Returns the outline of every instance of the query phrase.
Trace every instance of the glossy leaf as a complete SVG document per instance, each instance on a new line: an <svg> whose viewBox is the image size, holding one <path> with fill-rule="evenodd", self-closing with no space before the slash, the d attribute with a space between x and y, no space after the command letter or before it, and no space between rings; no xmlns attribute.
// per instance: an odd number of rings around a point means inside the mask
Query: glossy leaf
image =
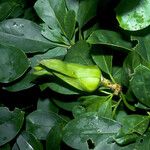
<svg viewBox="0 0 150 150"><path fill-rule="evenodd" d="M123 39L122 35L119 33L113 31L103 30L97 30L95 31L91 34L87 40L88 43L93 44L100 44L113 47L117 49L118 48L125 49L123 50L131 51L132 45L131 43Z"/></svg>
<svg viewBox="0 0 150 150"><path fill-rule="evenodd" d="M148 35L141 37L143 36L139 37L141 36L131 36L131 40L133 40L134 42L134 40L138 42L138 44L134 47L135 51L139 53L142 57L143 58L148 61L150 62L150 49L149 51L150 44L149 40L150 38L150 34L146 34Z"/></svg>
<svg viewBox="0 0 150 150"><path fill-rule="evenodd" d="M22 110L16 109L13 111L12 112L7 109L9 108L4 107L0 107L0 146L1 146L12 140L17 135L21 128L23 124L24 118L24 112L20 111Z"/></svg>
<svg viewBox="0 0 150 150"><path fill-rule="evenodd" d="M38 110L36 111L35 111L29 114L26 119L26 130L30 132L34 135L39 139L41 140L45 140L49 132L54 125L58 122L62 120L63 119L56 114L52 112L49 112Z"/></svg>
<svg viewBox="0 0 150 150"><path fill-rule="evenodd" d="M135 133L142 134L140 135L145 134L143 133L147 130L149 123L149 118L148 116L136 115L128 115L124 117L123 122L122 121L123 127L121 129L123 133L128 134Z"/></svg>
<svg viewBox="0 0 150 150"><path fill-rule="evenodd" d="M6 45L10 45L20 49L27 53L43 52L49 49L54 47L54 44L44 38L41 34L41 30L40 26L39 26L33 22L25 19L21 19L17 18L19 19L9 19L4 21L0 23L0 43L5 43Z"/></svg>
<svg viewBox="0 0 150 150"><path fill-rule="evenodd" d="M145 134L144 136L140 136L136 142L128 145L122 146L120 146L114 142L110 142L109 139L105 141L101 142L96 146L94 150L102 150L100 149L104 150L102 149L109 150L132 150L130 149L135 150L133 149L140 150L144 150L142 149L147 150L149 150L150 146L150 133Z"/></svg>
<svg viewBox="0 0 150 150"><path fill-rule="evenodd" d="M63 139L65 143L75 149L81 149L88 150L88 146L87 141L90 140L96 145L101 141L106 140L107 138L112 136L118 132L120 128L120 124L112 120L101 117L94 113L89 113L82 115L71 121L65 126L64 131Z"/></svg>
<svg viewBox="0 0 150 150"><path fill-rule="evenodd" d="M91 27L83 32L84 38L85 39L86 39L95 31L99 29L99 24L97 23L95 24Z"/></svg>
<svg viewBox="0 0 150 150"><path fill-rule="evenodd" d="M71 102L70 101L68 102L67 100L67 102L54 99L55 100L53 100L56 105L62 109L66 110L67 111L72 111L73 109L76 105L79 105L79 102L73 102L75 101Z"/></svg>
<svg viewBox="0 0 150 150"><path fill-rule="evenodd" d="M66 14L64 20L64 29L66 36L69 40L71 40L74 34L76 22L75 17L75 12L73 10L69 10Z"/></svg>
<svg viewBox="0 0 150 150"><path fill-rule="evenodd" d="M77 14L79 7L79 1L75 0L65 0L66 2L67 8L70 10L75 10L73 11Z"/></svg>
<svg viewBox="0 0 150 150"><path fill-rule="evenodd" d="M17 144L15 143L12 148L12 150L20 150Z"/></svg>
<svg viewBox="0 0 150 150"><path fill-rule="evenodd" d="M95 1L91 0L81 0L79 4L79 7L77 16L77 20L79 24L79 28L81 28L91 19L95 16L96 16L97 9L99 2L98 0L93 0Z"/></svg>
<svg viewBox="0 0 150 150"><path fill-rule="evenodd" d="M142 64L143 61L140 56L137 52L133 51L134 52L129 53L127 57L125 59L123 63L123 66L122 79L123 84L127 86L129 84L129 80L131 79L133 72L134 74L134 70L138 65Z"/></svg>
<svg viewBox="0 0 150 150"><path fill-rule="evenodd" d="M35 136L28 132L23 132L22 135L21 133L17 139L17 142L16 143L18 147L19 150L43 150L42 144L41 144Z"/></svg>
<svg viewBox="0 0 150 150"><path fill-rule="evenodd" d="M18 4L14 2L10 1L6 1L6 2L1 3L0 12L0 21L2 21L7 18L7 17L11 15L12 12L13 14L13 10L15 10L17 8Z"/></svg>
<svg viewBox="0 0 150 150"><path fill-rule="evenodd" d="M58 109L59 110L53 102L52 100L47 98L48 99L44 99L40 98L37 103L37 110L45 111L49 112L50 111L57 113L58 113Z"/></svg>
<svg viewBox="0 0 150 150"><path fill-rule="evenodd" d="M68 41L67 40L59 31L60 30L55 29L51 29L45 24L42 25L42 29L41 33L44 37L52 42L60 43L60 46L65 47L66 45L66 48L68 44L69 45Z"/></svg>
<svg viewBox="0 0 150 150"><path fill-rule="evenodd" d="M72 110L72 114L74 118L77 118L87 112L86 111L86 110L83 106L79 105L75 105Z"/></svg>
<svg viewBox="0 0 150 150"><path fill-rule="evenodd" d="M61 94L68 95L76 95L82 92L65 83L59 80L57 80L57 81L45 84L47 85L45 86L56 92Z"/></svg>
<svg viewBox="0 0 150 150"><path fill-rule="evenodd" d="M101 70L109 75L113 74L112 73L112 58L114 58L110 55L106 55L108 54L104 55L106 54L102 52L105 50L99 49L101 50L97 50L93 49L92 57L94 61L99 67Z"/></svg>
<svg viewBox="0 0 150 150"><path fill-rule="evenodd" d="M126 134L122 136L118 137L115 138L115 142L119 145L123 146L128 145L135 142L137 140L138 136L137 134L133 133L131 134Z"/></svg>
<svg viewBox="0 0 150 150"><path fill-rule="evenodd" d="M93 64L92 59L90 54L91 46L87 43L86 42L86 41L81 40L79 41L69 49L67 55L65 57L65 61L73 63L77 63L85 65L93 65L94 63Z"/></svg>
<svg viewBox="0 0 150 150"><path fill-rule="evenodd" d="M123 70L122 67L113 67L112 70L112 75L114 79L116 82L121 84L122 82L122 74Z"/></svg>
<svg viewBox="0 0 150 150"><path fill-rule="evenodd" d="M115 120L121 123L122 122L123 122L125 116L127 116L127 112L123 110L121 110L117 112L116 115Z"/></svg>
<svg viewBox="0 0 150 150"><path fill-rule="evenodd" d="M121 121L122 122L122 126L119 132L115 138L115 141L120 145L125 145L135 142L138 137L138 133L139 135L143 135L147 129L149 124L149 118L148 116L136 115L127 115L126 117L125 115Z"/></svg>
<svg viewBox="0 0 150 150"><path fill-rule="evenodd" d="M135 108L136 107L140 109L146 110L150 110L150 107L148 107L144 105L143 104L138 102L139 103L135 104Z"/></svg>
<svg viewBox="0 0 150 150"><path fill-rule="evenodd" d="M93 95L89 96L83 96L79 98L79 101L83 102L80 104L85 107L87 112L97 112L99 116L108 118L112 118L112 97L108 96L100 96Z"/></svg>
<svg viewBox="0 0 150 150"><path fill-rule="evenodd" d="M4 83L8 83L13 81L17 79L23 75L28 68L29 67L29 63L26 55L20 50L16 48L12 47L5 46L0 44L0 69L1 67L0 72L0 82Z"/></svg>
<svg viewBox="0 0 150 150"><path fill-rule="evenodd" d="M61 145L61 141L63 136L63 128L65 124L65 122L60 122L62 123L59 123L52 127L52 128L48 134L46 141L46 150L60 150L61 148L60 149Z"/></svg>
<svg viewBox="0 0 150 150"><path fill-rule="evenodd" d="M34 7L37 13L42 20L52 29L58 29L62 28L62 20L66 13L65 5L64 0L39 0L35 3Z"/></svg>
<svg viewBox="0 0 150 150"><path fill-rule="evenodd" d="M142 65L138 65L140 66L136 67L135 71L132 78L130 82L131 87L134 94L138 99L138 101L149 107L150 107L150 100L149 102L150 96L150 81L149 83L150 79L150 69Z"/></svg>
<svg viewBox="0 0 150 150"><path fill-rule="evenodd" d="M49 58L63 59L64 57L67 53L67 49L62 47L57 47L55 48L50 50L42 54L39 54L35 55L31 58L30 59L32 68L33 67L34 67L39 64L39 62L43 59L51 59Z"/></svg>
<svg viewBox="0 0 150 150"><path fill-rule="evenodd" d="M34 85L35 87L35 83L33 81L37 78L33 73L32 75L33 70L31 70L25 74L14 83L13 84L8 86L4 86L3 89L8 91L15 92L16 92L28 89L33 87Z"/></svg>
<svg viewBox="0 0 150 150"><path fill-rule="evenodd" d="M132 31L141 30L141 29L145 28L150 25L150 1L148 0L135 0L131 3L130 1L122 0L121 1L117 7L116 11L117 15L117 20L118 20L120 25L123 29Z"/></svg>
<svg viewBox="0 0 150 150"><path fill-rule="evenodd" d="M60 35L62 34L68 38L70 41L72 37L75 29L75 12L72 10L68 10L67 12L66 3L65 5L65 0L38 0L35 4L34 8L39 16L47 25L48 26L52 29L50 33L49 31L49 35L52 35L49 38L56 36L58 38L63 38Z"/></svg>

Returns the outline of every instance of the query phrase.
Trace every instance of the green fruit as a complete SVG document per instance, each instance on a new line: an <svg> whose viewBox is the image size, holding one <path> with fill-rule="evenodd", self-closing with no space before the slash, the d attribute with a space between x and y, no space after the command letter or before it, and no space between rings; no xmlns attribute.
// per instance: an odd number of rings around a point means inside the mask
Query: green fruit
<svg viewBox="0 0 150 150"><path fill-rule="evenodd" d="M90 92L94 91L99 87L101 80L101 73L100 69L96 66L87 66L79 64L72 63L68 63L60 60L54 59L46 59L48 60L43 60L40 62L40 66L44 69L48 71L54 75L58 77L67 83L76 88L83 91Z"/></svg>

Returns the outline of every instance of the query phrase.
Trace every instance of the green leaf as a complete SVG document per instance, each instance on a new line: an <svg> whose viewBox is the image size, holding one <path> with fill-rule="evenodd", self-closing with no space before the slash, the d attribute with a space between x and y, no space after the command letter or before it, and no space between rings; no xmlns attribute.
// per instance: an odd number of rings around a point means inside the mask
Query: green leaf
<svg viewBox="0 0 150 150"><path fill-rule="evenodd" d="M120 137L116 137L115 139L116 143L122 146L127 145L133 143L137 140L138 136L137 134L133 133L131 134L126 134Z"/></svg>
<svg viewBox="0 0 150 150"><path fill-rule="evenodd" d="M92 95L88 96L83 96L79 98L79 101L83 102L80 104L87 109L85 110L88 112L97 112L99 116L105 117L108 118L112 118L112 97L110 96L101 96Z"/></svg>
<svg viewBox="0 0 150 150"><path fill-rule="evenodd" d="M55 100L53 100L56 105L61 108L67 111L72 111L75 106L80 104L78 103L80 102L73 102L75 101L69 102L71 101L67 102L69 101L64 102L66 101L62 101L54 99Z"/></svg>
<svg viewBox="0 0 150 150"><path fill-rule="evenodd" d="M59 109L58 108L53 102L52 100L47 98L48 99L44 99L40 98L37 103L37 110L45 111L49 112L50 111L57 113L58 113Z"/></svg>
<svg viewBox="0 0 150 150"><path fill-rule="evenodd" d="M125 115L121 121L122 122L122 126L119 132L115 138L115 141L120 145L125 145L135 142L138 137L138 133L139 135L143 135L147 129L149 125L149 118L148 116L136 115L126 115L126 117Z"/></svg>
<svg viewBox="0 0 150 150"><path fill-rule="evenodd" d="M9 144L4 144L6 145L0 146L0 149L2 150L11 150L11 148Z"/></svg>
<svg viewBox="0 0 150 150"><path fill-rule="evenodd" d="M0 4L1 5L0 8L0 21L2 21L7 18L9 17L7 16L10 16L13 11L14 10L15 10L18 4L12 1L7 1Z"/></svg>
<svg viewBox="0 0 150 150"><path fill-rule="evenodd" d="M43 150L42 144L41 144L35 136L28 132L23 132L17 139L16 145L17 144L19 150Z"/></svg>
<svg viewBox="0 0 150 150"><path fill-rule="evenodd" d="M148 61L150 62L150 48L149 50L150 44L149 40L150 38L150 34L146 34L148 35L141 37L143 36L139 37L141 36L131 36L131 40L133 41L137 41L138 43L134 48L136 52L138 52L142 57L143 58Z"/></svg>
<svg viewBox="0 0 150 150"><path fill-rule="evenodd" d="M52 127L52 128L48 134L46 141L46 150L60 150L61 148L60 149L61 145L61 142L63 134L63 127L64 127L66 123L65 122L61 122L59 123Z"/></svg>
<svg viewBox="0 0 150 150"><path fill-rule="evenodd" d="M129 144L124 146L120 146L117 144L113 142L109 141L109 139L99 143L95 148L94 150L104 150L102 149L109 150L136 150L134 149L139 150L149 150L150 146L150 134L149 132L144 135L139 137L135 143Z"/></svg>
<svg viewBox="0 0 150 150"><path fill-rule="evenodd" d="M69 85L64 82L57 79L58 80L48 83L46 83L46 86L50 88L52 90L58 93L66 95L76 95L82 92Z"/></svg>
<svg viewBox="0 0 150 150"><path fill-rule="evenodd" d="M13 46L18 48L22 50L26 53L44 52L45 51L49 49L54 47L54 44L44 38L41 34L41 28L36 24L31 21L25 19L21 19L17 18L19 19L9 19L4 21L0 23L0 43L4 43L4 44Z"/></svg>
<svg viewBox="0 0 150 150"><path fill-rule="evenodd" d="M1 3L0 14L0 21L2 21L9 18L16 18L21 17L21 14L22 16L24 12L24 8L26 4L25 4L24 0L1 0L0 3Z"/></svg>
<svg viewBox="0 0 150 150"><path fill-rule="evenodd" d="M99 3L99 0L93 0L95 1L91 0L81 0L79 4L79 7L77 16L77 20L79 24L79 28L81 28L91 19L95 16L96 16L98 3Z"/></svg>
<svg viewBox="0 0 150 150"><path fill-rule="evenodd" d="M35 83L32 82L37 78L33 73L32 74L33 70L31 70L25 74L20 78L16 81L10 85L1 87L5 90L13 92L16 92L28 89L33 87L34 85L35 87Z"/></svg>
<svg viewBox="0 0 150 150"><path fill-rule="evenodd" d="M125 134L138 133L138 134L143 135L146 130L147 130L149 123L149 118L148 116L136 115L126 115L128 116L124 116L122 123L123 128L122 126L121 131L124 135Z"/></svg>
<svg viewBox="0 0 150 150"><path fill-rule="evenodd" d="M139 103L135 104L135 108L136 107L140 109L143 109L149 111L150 109L150 107L148 107L138 102Z"/></svg>
<svg viewBox="0 0 150 150"><path fill-rule="evenodd" d="M133 31L140 30L144 28L145 28L150 25L150 1L148 0L135 0L131 3L130 1L125 0L121 0L121 1L117 7L116 11L117 15L117 19L120 25L123 29Z"/></svg>
<svg viewBox="0 0 150 150"><path fill-rule="evenodd" d="M59 29L63 28L63 18L66 14L65 1L63 0L39 0L35 3L34 7L37 13L42 20L52 29L56 29L61 30Z"/></svg>
<svg viewBox="0 0 150 150"><path fill-rule="evenodd" d="M61 30L62 30L62 33L64 33L64 25L65 27L64 20L64 16L66 16L67 11L66 7L65 0L49 0L49 4L50 4L55 14L56 19L59 25Z"/></svg>
<svg viewBox="0 0 150 150"><path fill-rule="evenodd" d="M85 112L86 114L86 110L83 106L79 105L75 105L72 110L72 114L74 118L80 117L79 116L84 114Z"/></svg>
<svg viewBox="0 0 150 150"><path fill-rule="evenodd" d="M79 7L79 1L77 0L65 0L66 2L67 8L70 10L75 10L73 11L77 14Z"/></svg>
<svg viewBox="0 0 150 150"><path fill-rule="evenodd" d="M85 39L87 39L94 31L99 29L99 24L97 23L95 24L94 25L83 32L84 38Z"/></svg>
<svg viewBox="0 0 150 150"><path fill-rule="evenodd" d="M112 73L113 79L117 82L115 83L120 83L121 85L122 81L122 71L123 71L122 67L113 67L112 69Z"/></svg>
<svg viewBox="0 0 150 150"><path fill-rule="evenodd" d="M139 55L136 51L132 51L134 52L129 53L127 57L125 59L123 63L123 66L122 79L123 84L127 86L129 85L129 80L131 79L133 72L134 74L134 70L138 65L142 64L142 60L143 61Z"/></svg>
<svg viewBox="0 0 150 150"><path fill-rule="evenodd" d="M64 18L64 29L66 36L69 40L71 40L74 34L76 22L75 17L75 12L73 10L69 10L66 14Z"/></svg>
<svg viewBox="0 0 150 150"><path fill-rule="evenodd" d="M90 54L91 46L87 43L86 42L86 41L81 40L79 41L69 49L67 55L65 57L65 61L73 63L77 63L85 65L93 65L94 63L93 64L92 59Z"/></svg>
<svg viewBox="0 0 150 150"><path fill-rule="evenodd" d="M12 150L20 150L17 144L18 143L15 143L12 148Z"/></svg>
<svg viewBox="0 0 150 150"><path fill-rule="evenodd" d="M16 108L13 112L12 110L12 112L7 109L9 108L4 107L0 107L0 146L1 146L12 140L17 135L21 128L23 124L24 118L24 113L20 110Z"/></svg>
<svg viewBox="0 0 150 150"><path fill-rule="evenodd" d="M130 82L130 85L135 96L138 98L139 102L140 102L149 107L150 107L150 100L149 102L150 96L150 69L142 65L138 65L140 66L136 67L135 71L132 78Z"/></svg>
<svg viewBox="0 0 150 150"><path fill-rule="evenodd" d="M53 112L49 112L41 110L36 110L38 111L35 111L29 114L26 119L26 130L30 132L34 135L39 139L41 140L45 140L48 134L51 129L57 122L62 121L62 118L55 113Z"/></svg>
<svg viewBox="0 0 150 150"><path fill-rule="evenodd" d="M123 122L125 116L127 116L127 112L123 110L118 110L120 111L117 111L116 115L115 120L121 123L122 122Z"/></svg>
<svg viewBox="0 0 150 150"><path fill-rule="evenodd" d="M8 83L13 81L17 79L23 75L28 68L29 67L29 63L26 55L20 50L16 48L8 46L5 46L0 44L0 69L1 67L0 72L0 82L4 83Z"/></svg>
<svg viewBox="0 0 150 150"><path fill-rule="evenodd" d="M58 46L67 47L69 44L66 38L60 33L58 29L51 29L45 24L42 25L42 29L41 33L44 37L52 42L55 42L60 44L58 45L57 43Z"/></svg>
<svg viewBox="0 0 150 150"><path fill-rule="evenodd" d="M40 84L40 88L42 91L46 89L46 88L50 88L52 91L65 95L76 95L81 93L83 92L79 90L66 83L60 79L56 77L53 77L51 81L46 83ZM39 72L35 72L34 74L36 73L37 76L46 75L50 76L51 75L50 72L47 71L43 69L43 70Z"/></svg>
<svg viewBox="0 0 150 150"><path fill-rule="evenodd" d="M95 113L89 113L82 115L71 121L65 126L64 130L63 141L68 145L75 149L89 150L87 141L89 141L90 140L95 146L101 141L105 140L110 137L115 135L119 130L120 128L120 124L119 124L115 121L101 117L100 117Z"/></svg>
<svg viewBox="0 0 150 150"><path fill-rule="evenodd" d="M112 73L112 59L113 57L112 56L107 54L105 56L105 53L103 49L100 49L99 51L95 49L93 49L92 57L94 61L99 67L101 70L109 75L113 74Z"/></svg>
<svg viewBox="0 0 150 150"><path fill-rule="evenodd" d="M65 41L63 36L62 35L66 36L67 39L70 40L72 39L74 31L75 31L75 26L76 22L75 18L75 14L74 10L68 10L67 12L66 3L65 5L65 0L38 0L35 4L35 6L34 7L40 18L45 22L47 26L48 26L52 29L48 29L48 27L47 28L43 33L45 37L46 36L49 39L56 42L62 42L68 45L67 41Z"/></svg>
<svg viewBox="0 0 150 150"><path fill-rule="evenodd" d="M39 64L39 62L43 59L51 59L49 58L63 59L64 57L67 53L67 49L62 47L58 47L54 48L42 54L39 54L35 55L31 58L30 59L32 68L33 67L34 67Z"/></svg>
<svg viewBox="0 0 150 150"><path fill-rule="evenodd" d="M97 30L95 31L91 34L87 40L88 43L93 44L98 44L114 47L115 49L119 48L121 51L121 49L129 51L131 51L132 45L131 43L123 39L122 35L119 33L113 31L103 30Z"/></svg>

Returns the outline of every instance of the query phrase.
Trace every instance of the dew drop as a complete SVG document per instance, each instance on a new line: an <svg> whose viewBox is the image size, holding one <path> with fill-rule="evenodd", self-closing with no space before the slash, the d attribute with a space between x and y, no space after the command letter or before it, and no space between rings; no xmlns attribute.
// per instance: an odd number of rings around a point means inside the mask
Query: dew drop
<svg viewBox="0 0 150 150"><path fill-rule="evenodd" d="M25 26L22 24L18 25L23 28Z"/></svg>
<svg viewBox="0 0 150 150"><path fill-rule="evenodd" d="M15 21L13 24L13 27L17 27L18 25Z"/></svg>
<svg viewBox="0 0 150 150"><path fill-rule="evenodd" d="M99 129L98 128L97 133L101 133L101 130Z"/></svg>

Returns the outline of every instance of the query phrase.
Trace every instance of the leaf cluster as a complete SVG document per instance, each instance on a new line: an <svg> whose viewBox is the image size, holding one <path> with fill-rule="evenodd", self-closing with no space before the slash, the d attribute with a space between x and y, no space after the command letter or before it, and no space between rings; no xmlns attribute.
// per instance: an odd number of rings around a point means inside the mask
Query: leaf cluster
<svg viewBox="0 0 150 150"><path fill-rule="evenodd" d="M95 0L38 0L33 2L22 0L0 0L0 104L0 150L55 150L68 149L91 150L102 150L106 149L111 150L150 150L150 53L150 2L147 0L135 0L131 2L124 0L115 3L107 13L104 10L108 11L113 1ZM111 22L102 18L108 19L114 17ZM29 90L30 94L29 97L25 98ZM9 101L4 101L8 95ZM102 26L106 23L111 23L106 26ZM19 103L17 99L19 96Z"/></svg>

